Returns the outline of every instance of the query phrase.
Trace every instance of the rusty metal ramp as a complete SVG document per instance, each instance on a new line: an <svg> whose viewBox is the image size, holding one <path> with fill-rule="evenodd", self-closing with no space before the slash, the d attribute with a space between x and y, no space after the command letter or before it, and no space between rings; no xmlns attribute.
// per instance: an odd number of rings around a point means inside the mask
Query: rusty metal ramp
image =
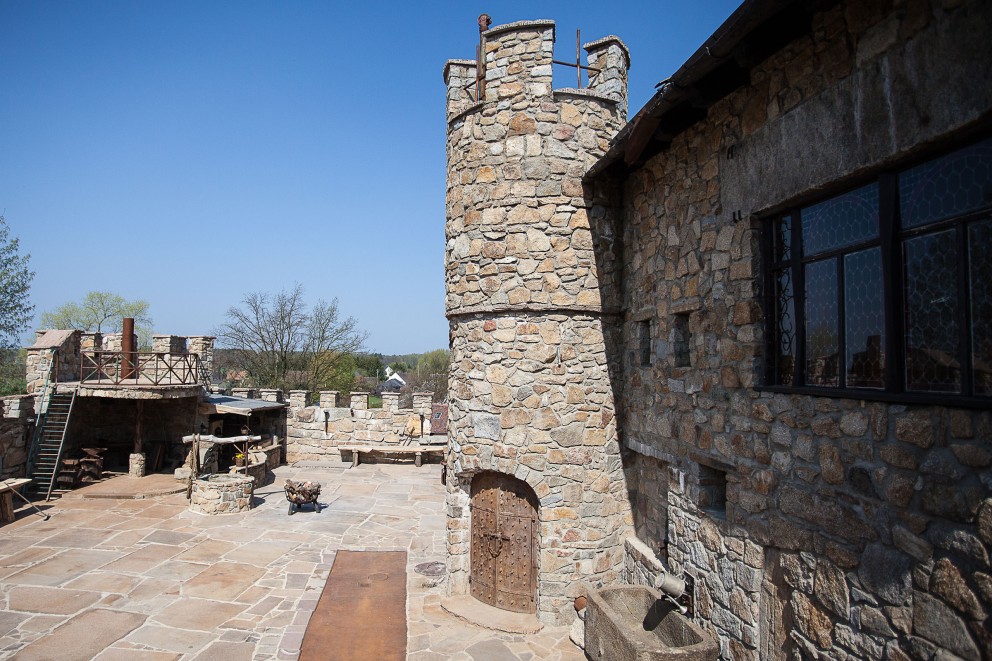
<svg viewBox="0 0 992 661"><path fill-rule="evenodd" d="M374 552L338 551L315 610L309 621L301 647L299 661L403 661L406 657L407 626L406 621L406 573L407 553L403 551Z"/></svg>

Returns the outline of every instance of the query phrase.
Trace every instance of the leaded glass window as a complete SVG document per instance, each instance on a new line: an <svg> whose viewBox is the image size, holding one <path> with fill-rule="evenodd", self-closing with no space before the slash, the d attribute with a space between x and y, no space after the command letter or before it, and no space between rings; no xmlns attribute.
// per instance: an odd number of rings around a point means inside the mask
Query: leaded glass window
<svg viewBox="0 0 992 661"><path fill-rule="evenodd" d="M992 141L988 139L894 173L883 174L865 185L768 220L766 234L766 306L769 385L811 389L981 397L992 395Z"/></svg>

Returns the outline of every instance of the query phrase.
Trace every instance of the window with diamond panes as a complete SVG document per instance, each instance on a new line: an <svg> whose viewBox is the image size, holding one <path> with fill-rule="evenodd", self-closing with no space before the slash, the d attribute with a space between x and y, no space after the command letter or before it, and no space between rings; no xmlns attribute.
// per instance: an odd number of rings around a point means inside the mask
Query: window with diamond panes
<svg viewBox="0 0 992 661"><path fill-rule="evenodd" d="M818 391L857 391L868 397L873 392L886 395L992 397L992 212L992 139L988 139L898 172L886 173L864 186L768 220L765 231L767 350L767 384L772 387Z"/></svg>

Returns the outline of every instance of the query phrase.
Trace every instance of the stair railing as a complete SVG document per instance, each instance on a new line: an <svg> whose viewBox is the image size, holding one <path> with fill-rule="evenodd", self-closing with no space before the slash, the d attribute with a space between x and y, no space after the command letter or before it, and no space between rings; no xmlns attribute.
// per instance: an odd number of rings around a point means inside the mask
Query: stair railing
<svg viewBox="0 0 992 661"><path fill-rule="evenodd" d="M61 436L52 474L51 481L48 486L46 497L46 501L50 500L52 492L57 480L60 469L60 465L64 447L66 435L68 431L75 402L82 384L78 384L72 395L64 426L63 427Z"/></svg>
<svg viewBox="0 0 992 661"><path fill-rule="evenodd" d="M40 447L41 438L47 416L48 406L53 392L57 385L57 368L58 364L56 348L50 348L50 361L49 369L45 376L40 397L36 399L35 414L35 424L29 449L27 463L27 474L30 478L34 471L34 466Z"/></svg>

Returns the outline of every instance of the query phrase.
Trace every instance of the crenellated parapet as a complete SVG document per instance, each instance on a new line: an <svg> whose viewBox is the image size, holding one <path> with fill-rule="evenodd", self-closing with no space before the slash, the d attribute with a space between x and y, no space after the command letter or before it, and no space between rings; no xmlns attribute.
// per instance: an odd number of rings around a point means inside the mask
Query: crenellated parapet
<svg viewBox="0 0 992 661"><path fill-rule="evenodd" d="M485 94L475 101L477 64L468 60L450 60L445 66L448 120L447 243L446 257L447 311L451 315L507 309L602 311L602 275L614 267L611 263L597 264L593 252L594 241L612 241L612 228L592 223L589 216L597 214L593 195L583 186L582 175L607 150L609 141L626 121L628 53L622 42L614 36L586 44L589 66L594 66L587 89L552 89L552 64L555 30L553 21L528 21L495 27L482 34L485 56Z"/></svg>

